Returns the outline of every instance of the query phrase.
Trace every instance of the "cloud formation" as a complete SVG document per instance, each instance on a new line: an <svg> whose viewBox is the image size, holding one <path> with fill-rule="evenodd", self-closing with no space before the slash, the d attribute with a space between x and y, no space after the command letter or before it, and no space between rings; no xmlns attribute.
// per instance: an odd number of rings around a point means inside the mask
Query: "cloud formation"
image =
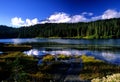
<svg viewBox="0 0 120 82"><path fill-rule="evenodd" d="M15 17L11 19L11 24L14 26L19 26L17 27L22 26L29 26L33 25L38 24L38 19L37 18L31 19L33 20L27 19L25 21L21 19L23 18L18 17Z"/></svg>
<svg viewBox="0 0 120 82"><path fill-rule="evenodd" d="M23 19L16 17L12 18L11 21L12 25L18 26L25 23L24 22L24 21L21 20Z"/></svg>
<svg viewBox="0 0 120 82"><path fill-rule="evenodd" d="M56 13L52 15L48 18L49 22L54 23L60 23L69 22L71 19L69 15L65 13L61 12L63 13Z"/></svg>
<svg viewBox="0 0 120 82"><path fill-rule="evenodd" d="M11 24L14 26L30 26L35 24L39 24L52 23L71 23L84 22L88 22L92 21L101 20L115 18L119 18L120 16L120 12L112 9L109 9L104 12L103 13L103 14L98 16L94 16L94 14L90 12L84 12L80 14L71 16L72 15L66 14L68 13L61 12L55 13L51 15L43 21L41 21L39 22L37 18L31 19L33 20L27 19L25 21L21 19L23 18L19 17L15 17L11 19ZM90 16L89 17L89 18L86 17Z"/></svg>
<svg viewBox="0 0 120 82"><path fill-rule="evenodd" d="M86 15L91 16L94 14L90 12L83 12L82 15Z"/></svg>
<svg viewBox="0 0 120 82"><path fill-rule="evenodd" d="M108 19L115 18L119 18L120 16L120 12L112 9L110 9L106 10L102 15L92 17L91 20L91 21L100 20Z"/></svg>
<svg viewBox="0 0 120 82"><path fill-rule="evenodd" d="M56 13L47 18L45 21L43 21L39 22L44 24L45 23L73 23L82 22L86 22L87 21L87 17L86 19L83 15L77 15L71 16L68 14L62 12L60 13Z"/></svg>
<svg viewBox="0 0 120 82"><path fill-rule="evenodd" d="M108 19L115 18L119 18L120 16L120 12L115 11L117 10L107 9L109 10L106 10L102 16L102 19Z"/></svg>
<svg viewBox="0 0 120 82"><path fill-rule="evenodd" d="M83 22L87 22L88 19L81 15L75 15L73 16L72 16L70 21L68 22L72 23Z"/></svg>
<svg viewBox="0 0 120 82"><path fill-rule="evenodd" d="M105 13L104 11L102 15L97 16L93 16L94 14L90 12L84 12L78 15L75 15L71 16L68 14L61 12L63 13L56 13L52 15L44 21L39 22L44 24L45 23L71 23L84 22L88 22L92 21L101 20L115 18L119 18L120 16L120 12L117 11L112 9L109 9L105 11ZM88 19L86 16L90 16L91 18Z"/></svg>

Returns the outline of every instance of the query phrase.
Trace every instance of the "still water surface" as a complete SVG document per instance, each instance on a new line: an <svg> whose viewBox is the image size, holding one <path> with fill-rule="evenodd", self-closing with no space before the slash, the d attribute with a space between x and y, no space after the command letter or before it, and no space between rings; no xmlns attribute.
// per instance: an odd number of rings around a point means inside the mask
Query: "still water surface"
<svg viewBox="0 0 120 82"><path fill-rule="evenodd" d="M116 64L120 65L120 39L101 39L97 40L95 39L91 40L79 39L55 39L41 38L39 39L33 38L31 39L0 39L0 43L10 44L8 43L15 44L29 44L33 46L33 49L23 52L26 53L28 55L34 55L39 56L47 54L57 55L57 54L74 55L81 55L85 54L87 55L91 55L97 58L107 61L107 62Z"/></svg>

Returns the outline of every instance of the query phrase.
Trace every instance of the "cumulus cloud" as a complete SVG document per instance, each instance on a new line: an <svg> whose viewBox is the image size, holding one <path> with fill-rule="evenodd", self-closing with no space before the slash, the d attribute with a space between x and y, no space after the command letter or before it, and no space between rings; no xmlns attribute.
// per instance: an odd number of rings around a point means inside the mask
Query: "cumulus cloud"
<svg viewBox="0 0 120 82"><path fill-rule="evenodd" d="M95 15L91 12L84 12L78 15L75 15L71 16L68 14L61 12L63 13L56 13L47 18L45 21L41 21L41 23L71 23L84 22L88 22L92 21L101 20L115 18L119 18L120 16L120 12L112 9L109 9L104 12L103 13L103 14L97 16L93 16ZM87 18L87 16L90 16L90 18Z"/></svg>
<svg viewBox="0 0 120 82"><path fill-rule="evenodd" d="M102 15L91 17L91 21L100 20L108 19L115 18L119 18L120 16L120 12L112 9L109 9L105 11Z"/></svg>
<svg viewBox="0 0 120 82"><path fill-rule="evenodd" d="M22 24L24 24L24 22L21 18L15 17L11 19L12 26L13 25L18 26Z"/></svg>
<svg viewBox="0 0 120 82"><path fill-rule="evenodd" d="M28 19L24 20L26 21L22 20L23 19L19 17L15 17L11 19L11 24L14 26L19 26L17 27L22 26L29 26L34 25L39 23L37 18L31 19L33 20Z"/></svg>
<svg viewBox="0 0 120 82"><path fill-rule="evenodd" d="M57 13L52 15L47 19L52 23L60 23L69 22L71 19L69 15L65 13Z"/></svg>
<svg viewBox="0 0 120 82"><path fill-rule="evenodd" d="M103 14L96 16L94 16L94 14L90 12L84 12L80 14L71 16L72 15L66 14L68 13L61 12L55 13L51 15L43 21L38 22L38 19L37 18L31 19L27 19L24 21L25 20L21 20L23 19L19 17L15 17L11 19L11 24L14 26L28 26L36 24L40 24L51 23L71 23L84 22L88 22L92 21L101 20L115 18L119 18L120 16L120 12L112 9L109 9L104 12L103 13ZM91 16L88 18L86 17Z"/></svg>
<svg viewBox="0 0 120 82"><path fill-rule="evenodd" d="M63 13L56 13L47 18L47 20L43 21L40 22L43 23L72 23L83 22L87 21L87 17L86 19L83 15L77 15L71 16L68 14L61 12Z"/></svg>
<svg viewBox="0 0 120 82"><path fill-rule="evenodd" d="M83 17L85 16L79 15L75 15L73 16L72 16L70 21L68 21L72 23L81 22L87 22L87 18Z"/></svg>
<svg viewBox="0 0 120 82"><path fill-rule="evenodd" d="M102 16L102 19L108 19L115 18L119 18L120 16L120 12L115 11L117 10L107 9L109 10L106 10Z"/></svg>

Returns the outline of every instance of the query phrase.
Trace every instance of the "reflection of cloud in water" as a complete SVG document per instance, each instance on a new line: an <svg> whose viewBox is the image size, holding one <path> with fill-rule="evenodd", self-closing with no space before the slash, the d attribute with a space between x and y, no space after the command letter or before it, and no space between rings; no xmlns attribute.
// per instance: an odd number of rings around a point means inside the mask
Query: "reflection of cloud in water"
<svg viewBox="0 0 120 82"><path fill-rule="evenodd" d="M75 49L71 50L73 49L67 50L58 50L54 51L56 50L50 51L40 50L34 49L32 49L28 51L23 52L28 55L30 55L39 56L48 54L55 55L59 54L70 55L80 55L87 54L85 55L95 56L95 58L101 59L107 61L111 63L120 64L120 53L117 53L105 51L97 51L83 50L73 50Z"/></svg>
<svg viewBox="0 0 120 82"><path fill-rule="evenodd" d="M14 44L18 44L21 43L21 39L12 39L12 40Z"/></svg>
<svg viewBox="0 0 120 82"><path fill-rule="evenodd" d="M106 60L110 61L114 59L115 59L115 54L114 53L104 52L102 54L101 52L101 56L105 58Z"/></svg>
<svg viewBox="0 0 120 82"><path fill-rule="evenodd" d="M87 51L83 50L84 51L74 50L59 50L53 51L55 50L51 51L46 51L44 50L40 51L42 50L32 49L28 51L23 52L28 55L38 55L39 56L48 54L55 55L59 54L70 55L80 55L85 54L85 51L87 54Z"/></svg>
<svg viewBox="0 0 120 82"><path fill-rule="evenodd" d="M28 51L23 52L28 55L39 56L47 54L44 52L46 51L40 51L36 49L32 49Z"/></svg>
<svg viewBox="0 0 120 82"><path fill-rule="evenodd" d="M97 58L99 58L106 61L110 63L119 64L120 64L120 60L119 62L120 58L120 51L119 53L111 52L106 51L105 53L105 51L101 52L103 51L95 53L92 55L95 56Z"/></svg>
<svg viewBox="0 0 120 82"><path fill-rule="evenodd" d="M116 63L119 63L120 65L120 60L119 62L120 58L120 54L111 53L107 52L108 53L103 53L103 55L102 56L109 62L118 64Z"/></svg>
<svg viewBox="0 0 120 82"><path fill-rule="evenodd" d="M37 42L37 40L35 39L11 39L14 44L26 43L33 42Z"/></svg>

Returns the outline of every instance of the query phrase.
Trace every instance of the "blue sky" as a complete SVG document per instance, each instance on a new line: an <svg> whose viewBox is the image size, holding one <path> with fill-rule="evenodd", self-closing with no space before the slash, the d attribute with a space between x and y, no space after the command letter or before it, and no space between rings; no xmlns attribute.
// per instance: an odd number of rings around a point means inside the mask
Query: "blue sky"
<svg viewBox="0 0 120 82"><path fill-rule="evenodd" d="M33 25L39 23L57 23L66 22L70 23L81 22L86 22L103 19L118 18L120 17L120 0L0 0L0 25L17 26L26 26Z"/></svg>

